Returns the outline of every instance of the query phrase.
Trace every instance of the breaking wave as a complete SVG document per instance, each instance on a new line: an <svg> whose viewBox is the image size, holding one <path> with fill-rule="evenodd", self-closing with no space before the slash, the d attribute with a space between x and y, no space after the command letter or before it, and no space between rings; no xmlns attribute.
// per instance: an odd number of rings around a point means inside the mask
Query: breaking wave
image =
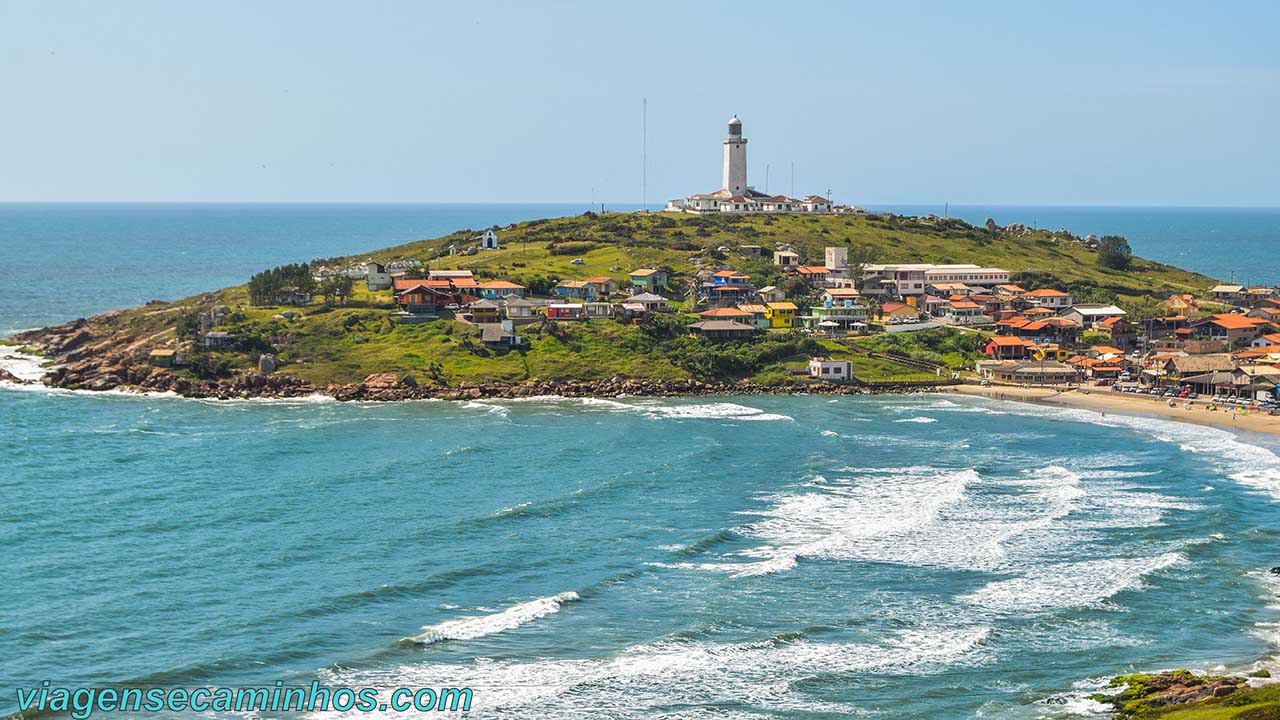
<svg viewBox="0 0 1280 720"><path fill-rule="evenodd" d="M540 598L517 604L499 612L450 620L431 626L425 626L418 635L404 638L399 642L406 644L427 645L449 640L469 640L517 628L528 623L559 611L564 603L579 601L579 595L575 592L565 592L553 596Z"/></svg>

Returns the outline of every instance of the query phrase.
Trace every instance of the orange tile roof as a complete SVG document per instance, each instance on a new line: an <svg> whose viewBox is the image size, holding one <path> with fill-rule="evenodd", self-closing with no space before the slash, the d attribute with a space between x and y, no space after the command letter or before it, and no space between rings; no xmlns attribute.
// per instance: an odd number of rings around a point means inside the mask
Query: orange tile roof
<svg viewBox="0 0 1280 720"><path fill-rule="evenodd" d="M744 311L737 308L726 308L715 308L700 312L699 315L706 317L740 317L751 316L750 312Z"/></svg>
<svg viewBox="0 0 1280 720"><path fill-rule="evenodd" d="M1023 294L1027 297L1064 297L1069 294L1055 289L1047 288L1043 288L1027 292L1028 293Z"/></svg>
<svg viewBox="0 0 1280 720"><path fill-rule="evenodd" d="M524 286L505 280L492 280L480 284L479 287L483 289L524 289Z"/></svg>
<svg viewBox="0 0 1280 720"><path fill-rule="evenodd" d="M999 346L1032 346L1035 344L1030 341L1015 337L1007 336L1000 336L996 335L991 337L991 342Z"/></svg>
<svg viewBox="0 0 1280 720"><path fill-rule="evenodd" d="M830 272L830 270L824 266L804 266L797 268L797 272L803 274L826 274Z"/></svg>
<svg viewBox="0 0 1280 720"><path fill-rule="evenodd" d="M1214 314L1211 322L1227 329L1250 329L1256 327L1259 322L1266 323L1265 319L1249 318L1241 315L1231 314Z"/></svg>

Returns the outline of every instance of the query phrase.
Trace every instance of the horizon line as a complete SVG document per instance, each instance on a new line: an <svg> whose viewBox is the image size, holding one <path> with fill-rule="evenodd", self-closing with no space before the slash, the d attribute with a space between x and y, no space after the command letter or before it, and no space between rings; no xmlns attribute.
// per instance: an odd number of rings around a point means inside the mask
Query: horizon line
<svg viewBox="0 0 1280 720"><path fill-rule="evenodd" d="M365 206L430 206L434 205L477 206L507 205L512 206L557 206L580 205L588 209L604 204L606 211L629 212L641 209L641 203L637 201L540 201L507 200L501 201L400 200L89 200L0 200L0 206L35 205L151 205L156 206L205 205L318 206L330 205ZM948 205L952 208L998 207L1003 208L1077 208L1152 209L1239 209L1280 210L1280 204L1250 203L1222 204L1161 204L1014 202L969 202L949 203L945 201L875 201L852 205L863 208L894 207L942 208ZM648 203L648 209L661 208L666 203Z"/></svg>

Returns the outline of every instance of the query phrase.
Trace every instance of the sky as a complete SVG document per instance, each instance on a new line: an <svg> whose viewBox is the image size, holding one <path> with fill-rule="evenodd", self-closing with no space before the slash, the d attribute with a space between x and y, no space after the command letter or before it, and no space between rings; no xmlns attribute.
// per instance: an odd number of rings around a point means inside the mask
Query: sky
<svg viewBox="0 0 1280 720"><path fill-rule="evenodd" d="M731 113L743 120L750 185L775 193L830 194L838 202L1135 205L1280 205L1280 155L1275 136L1280 110L1280 3L1270 2L815 2L450 2L220 2L0 0L0 201L523 202L654 202L719 188L722 139Z"/></svg>

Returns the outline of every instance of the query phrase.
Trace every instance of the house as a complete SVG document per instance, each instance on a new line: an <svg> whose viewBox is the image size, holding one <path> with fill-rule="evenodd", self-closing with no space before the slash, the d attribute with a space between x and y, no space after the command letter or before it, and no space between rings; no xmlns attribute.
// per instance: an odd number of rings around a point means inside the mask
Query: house
<svg viewBox="0 0 1280 720"><path fill-rule="evenodd" d="M605 276L587 278L584 282L589 285L593 286L595 291L595 296L607 296L619 292L620 288L620 283L615 279Z"/></svg>
<svg viewBox="0 0 1280 720"><path fill-rule="evenodd" d="M803 212L818 213L830 213L833 205L829 199L816 195L811 195L802 200L800 205Z"/></svg>
<svg viewBox="0 0 1280 720"><path fill-rule="evenodd" d="M750 276L735 270L721 270L711 274L711 284L718 285L724 285L749 286L749 282Z"/></svg>
<svg viewBox="0 0 1280 720"><path fill-rule="evenodd" d="M480 237L480 250L500 250L497 233L493 229L487 229Z"/></svg>
<svg viewBox="0 0 1280 720"><path fill-rule="evenodd" d="M811 287L826 287L829 280L830 270L824 266L800 266L796 270L803 281Z"/></svg>
<svg viewBox="0 0 1280 720"><path fill-rule="evenodd" d="M849 247L827 246L824 250L824 266L833 271L844 271L848 266Z"/></svg>
<svg viewBox="0 0 1280 720"><path fill-rule="evenodd" d="M920 311L917 307L903 303L889 302L881 305L878 320L883 323L890 322L911 322L919 319Z"/></svg>
<svg viewBox="0 0 1280 720"><path fill-rule="evenodd" d="M1246 303L1252 306L1260 304L1268 300L1274 296L1275 292L1274 288L1264 287L1252 287L1244 289L1243 296Z"/></svg>
<svg viewBox="0 0 1280 720"><path fill-rule="evenodd" d="M491 280L479 284L478 289L482 298L489 299L503 299L509 297L524 297L526 290L524 286L505 280Z"/></svg>
<svg viewBox="0 0 1280 720"><path fill-rule="evenodd" d="M1019 296L1027 292L1024 288L1015 284L998 284L993 287L993 293L1000 297L1009 298Z"/></svg>
<svg viewBox="0 0 1280 720"><path fill-rule="evenodd" d="M773 261L775 265L784 268L795 268L800 266L800 256L795 252L788 250L778 250L773 253Z"/></svg>
<svg viewBox="0 0 1280 720"><path fill-rule="evenodd" d="M768 285L757 290L757 297L763 302L775 302L785 300L785 292L776 286Z"/></svg>
<svg viewBox="0 0 1280 720"><path fill-rule="evenodd" d="M364 270L364 277L366 282L366 286L369 291L378 291L390 289L393 285L393 280L390 274L382 264L371 261L365 263Z"/></svg>
<svg viewBox="0 0 1280 720"><path fill-rule="evenodd" d="M1280 333L1270 333L1259 336L1251 342L1251 347L1263 347L1276 345L1280 345Z"/></svg>
<svg viewBox="0 0 1280 720"><path fill-rule="evenodd" d="M596 297L596 286L583 281L565 280L556 284L552 290L552 294L558 297L567 298L587 299Z"/></svg>
<svg viewBox="0 0 1280 720"><path fill-rule="evenodd" d="M1227 284L1220 284L1210 289L1209 291L1214 300L1223 303L1236 305L1241 304L1245 301L1245 289L1243 285Z"/></svg>
<svg viewBox="0 0 1280 720"><path fill-rule="evenodd" d="M665 312L670 310L669 304L667 299L658 295L650 293L639 293L623 300L623 304L633 304L641 306L644 311L649 312Z"/></svg>
<svg viewBox="0 0 1280 720"><path fill-rule="evenodd" d="M823 301L830 301L837 304L841 304L846 300L857 302L861 299L861 293L857 289L850 287L841 287L837 288L828 288L823 290L819 297Z"/></svg>
<svg viewBox="0 0 1280 720"><path fill-rule="evenodd" d="M820 357L813 357L808 364L809 377L825 381L846 382L853 379L852 364L849 360L838 360Z"/></svg>
<svg viewBox="0 0 1280 720"><path fill-rule="evenodd" d="M489 323L498 323L501 319L501 314L502 306L496 301L487 299L483 299L471 303L468 307L472 322L477 325Z"/></svg>
<svg viewBox="0 0 1280 720"><path fill-rule="evenodd" d="M1070 365L1054 360L1042 361L1015 361L984 367L984 371L988 372L991 378L1001 382L1036 385L1067 384L1077 383L1080 378L1079 371Z"/></svg>
<svg viewBox="0 0 1280 720"><path fill-rule="evenodd" d="M668 282L668 274L664 271L656 269L644 268L632 271L629 275L630 281L633 287L640 289L641 291L656 292L658 289L666 287Z"/></svg>
<svg viewBox="0 0 1280 720"><path fill-rule="evenodd" d="M765 304L767 309L766 316L770 321L770 328L784 328L788 329L794 327L795 316L798 309L794 303L785 300Z"/></svg>
<svg viewBox="0 0 1280 720"><path fill-rule="evenodd" d="M935 284L926 283L926 293L935 294L938 296L949 297L957 295L962 296L970 296L975 290L962 283L943 282Z"/></svg>
<svg viewBox="0 0 1280 720"><path fill-rule="evenodd" d="M171 349L152 349L148 355L148 364L159 367L170 368L175 365L176 351Z"/></svg>
<svg viewBox="0 0 1280 720"><path fill-rule="evenodd" d="M238 338L234 333L223 331L211 331L199 336L204 347L210 349L225 349L232 348L236 345Z"/></svg>
<svg viewBox="0 0 1280 720"><path fill-rule="evenodd" d="M755 291L749 286L743 285L721 284L707 283L702 286L702 296L710 303L720 306L734 306L748 299Z"/></svg>
<svg viewBox="0 0 1280 720"><path fill-rule="evenodd" d="M517 334L511 321L507 320L497 323L488 323L480 325L481 333L481 342L488 347L495 349L509 349L523 344L523 338Z"/></svg>
<svg viewBox="0 0 1280 720"><path fill-rule="evenodd" d="M768 329L771 322L768 315L769 311L767 305L757 304L739 304L738 309L749 314L750 318L743 321L759 329Z"/></svg>
<svg viewBox="0 0 1280 720"><path fill-rule="evenodd" d="M1271 304L1260 304L1250 309L1246 314L1249 317L1265 320L1275 325L1280 325L1280 306L1276 306Z"/></svg>
<svg viewBox="0 0 1280 720"><path fill-rule="evenodd" d="M408 280L396 279L394 283L395 300L401 311L410 315L423 316L433 316L437 312L458 301L458 297L449 280Z"/></svg>
<svg viewBox="0 0 1280 720"><path fill-rule="evenodd" d="M546 311L546 316L550 319L573 320L580 320L587 319L587 310L585 304L581 303L554 303L547 306Z"/></svg>
<svg viewBox="0 0 1280 720"><path fill-rule="evenodd" d="M1171 294L1167 299L1159 304L1160 308L1171 315L1184 315L1199 309L1199 304L1192 294Z"/></svg>
<svg viewBox="0 0 1280 720"><path fill-rule="evenodd" d="M612 316L613 312L613 307L612 303L605 301L588 301L583 304L588 318L604 318Z"/></svg>
<svg viewBox="0 0 1280 720"><path fill-rule="evenodd" d="M711 319L690 324L689 329L692 334L711 339L744 339L752 337L757 329L750 325L730 319Z"/></svg>
<svg viewBox="0 0 1280 720"><path fill-rule="evenodd" d="M1108 317L1095 325L1094 330L1108 336L1112 344L1126 350L1132 349L1137 343L1137 327L1122 317Z"/></svg>
<svg viewBox="0 0 1280 720"><path fill-rule="evenodd" d="M1266 320L1239 314L1223 313L1208 316L1193 322L1192 327L1194 336L1223 341L1229 346L1242 342L1247 344L1271 327L1271 323Z"/></svg>
<svg viewBox="0 0 1280 720"><path fill-rule="evenodd" d="M817 330L833 331L838 330L860 330L866 327L866 322L868 318L868 309L865 305L857 304L850 300L846 300L842 303L834 303L826 300L822 305L810 307L810 315L801 317L801 324L806 327Z"/></svg>
<svg viewBox="0 0 1280 720"><path fill-rule="evenodd" d="M446 280L473 279L473 273L469 270L429 270L427 279L432 280Z"/></svg>
<svg viewBox="0 0 1280 720"><path fill-rule="evenodd" d="M1196 355L1175 355L1164 360L1158 367L1155 379L1163 384L1170 382L1176 383L1195 376L1219 371L1228 373L1236 367L1236 363L1229 353L1212 353Z"/></svg>
<svg viewBox="0 0 1280 720"><path fill-rule="evenodd" d="M1028 357L1030 352L1035 346L1034 342L1017 337L996 335L991 337L985 349L985 353L989 356L1001 360L1016 360Z"/></svg>
<svg viewBox="0 0 1280 720"><path fill-rule="evenodd" d="M1072 296L1068 293L1059 290L1048 288L1043 288L1024 293L1021 297L1029 306L1047 308L1055 311L1059 311L1072 306Z"/></svg>
<svg viewBox="0 0 1280 720"><path fill-rule="evenodd" d="M759 258L764 257L765 253L765 249L761 246L757 245L743 245L739 247L739 253L744 256L748 257Z"/></svg>
<svg viewBox="0 0 1280 720"><path fill-rule="evenodd" d="M287 287L281 289L279 298L280 304L294 306L303 306L309 303L312 297L311 293L298 287Z"/></svg>
<svg viewBox="0 0 1280 720"><path fill-rule="evenodd" d="M503 304L507 318L513 320L530 320L535 319L541 315L538 311L544 304L532 300L521 297L507 297Z"/></svg>
<svg viewBox="0 0 1280 720"><path fill-rule="evenodd" d="M1076 342L1082 327L1073 320L1062 317L1052 317L1044 320L1033 320L1019 326L1010 326L1009 332L1015 336L1031 339L1039 343L1047 343L1068 344Z"/></svg>
<svg viewBox="0 0 1280 720"><path fill-rule="evenodd" d="M1060 314L1062 317L1073 320L1083 327L1090 328L1109 317L1122 317L1128 314L1125 311L1111 304L1076 304Z"/></svg>
<svg viewBox="0 0 1280 720"><path fill-rule="evenodd" d="M931 316L938 317L943 315L946 307L950 302L950 300L929 294L919 297L918 306L922 311Z"/></svg>
<svg viewBox="0 0 1280 720"><path fill-rule="evenodd" d="M744 322L749 322L752 316L750 312L745 311L735 307L722 307L699 312L699 316L705 319L729 319Z"/></svg>
<svg viewBox="0 0 1280 720"><path fill-rule="evenodd" d="M989 322L989 318L982 313L982 307L972 301L964 300L951 300L943 309L943 318L950 325L974 325Z"/></svg>

